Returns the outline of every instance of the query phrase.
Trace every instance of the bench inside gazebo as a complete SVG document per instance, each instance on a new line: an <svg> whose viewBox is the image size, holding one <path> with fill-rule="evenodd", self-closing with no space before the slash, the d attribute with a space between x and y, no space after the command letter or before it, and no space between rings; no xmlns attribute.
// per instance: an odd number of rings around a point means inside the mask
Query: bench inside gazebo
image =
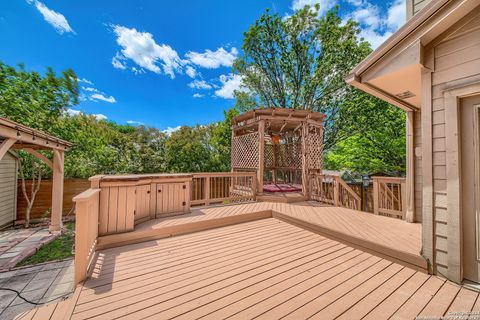
<svg viewBox="0 0 480 320"><path fill-rule="evenodd" d="M29 153L43 162L51 169L53 174L52 199L52 206L50 228L50 232L57 232L61 230L62 226L63 187L64 181L64 152L70 148L72 144L66 141L29 127L20 124L5 118L0 118L0 160L4 157L9 150L22 150ZM48 151L52 152L52 161L44 154L38 151Z"/></svg>

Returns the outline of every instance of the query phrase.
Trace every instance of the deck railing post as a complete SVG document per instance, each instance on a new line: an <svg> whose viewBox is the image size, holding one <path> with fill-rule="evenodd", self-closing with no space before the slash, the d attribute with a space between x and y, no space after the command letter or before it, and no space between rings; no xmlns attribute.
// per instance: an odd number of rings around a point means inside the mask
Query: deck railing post
<svg viewBox="0 0 480 320"><path fill-rule="evenodd" d="M409 205L407 200L407 182L405 181L400 184L399 185L401 189L401 204L400 202L402 214L402 219L405 220L407 219L407 206ZM413 222L411 221L410 221L408 222Z"/></svg>
<svg viewBox="0 0 480 320"><path fill-rule="evenodd" d="M373 177L373 202L374 214L378 215L379 213L379 190L378 179L375 177Z"/></svg>
<svg viewBox="0 0 480 320"><path fill-rule="evenodd" d="M340 190L340 184L338 180L338 177L335 176L333 180L334 188L334 206L339 206Z"/></svg>
<svg viewBox="0 0 480 320"><path fill-rule="evenodd" d="M210 203L210 177L208 176L206 177L205 178L205 205L209 205Z"/></svg>

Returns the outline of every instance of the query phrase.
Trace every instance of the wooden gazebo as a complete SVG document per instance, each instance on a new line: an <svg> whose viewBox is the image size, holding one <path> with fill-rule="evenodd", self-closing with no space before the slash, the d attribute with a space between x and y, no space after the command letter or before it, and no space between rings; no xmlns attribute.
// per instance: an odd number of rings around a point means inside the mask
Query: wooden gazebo
<svg viewBox="0 0 480 320"><path fill-rule="evenodd" d="M231 169L238 172L253 171L257 172L257 194L294 192L300 193L304 196L308 196L310 175L314 173L321 173L323 165L323 126L324 114L305 110L278 108L268 108L249 111L232 119Z"/></svg>
<svg viewBox="0 0 480 320"><path fill-rule="evenodd" d="M0 161L10 149L19 150L23 150L33 155L45 163L53 171L52 202L52 206L50 231L60 231L62 226L63 185L64 183L64 151L73 145L66 141L42 132L7 119L0 117ZM51 160L43 154L38 151L43 150L52 151L53 155L53 160Z"/></svg>

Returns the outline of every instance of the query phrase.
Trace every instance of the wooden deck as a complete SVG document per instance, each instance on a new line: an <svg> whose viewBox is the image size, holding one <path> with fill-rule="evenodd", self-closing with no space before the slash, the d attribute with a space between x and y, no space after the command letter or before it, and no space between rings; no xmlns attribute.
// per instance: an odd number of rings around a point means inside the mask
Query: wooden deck
<svg viewBox="0 0 480 320"><path fill-rule="evenodd" d="M412 319L419 315L439 317L453 311L480 310L479 294L438 277L429 275L277 219L269 218L179 236L124 246L100 251L92 277L77 289L72 299L42 307L21 315L18 319L237 319L307 319ZM299 217L315 209L327 209L298 206ZM347 225L354 230L350 221Z"/></svg>
<svg viewBox="0 0 480 320"><path fill-rule="evenodd" d="M330 237L369 252L393 259L409 266L426 270L427 264L424 258L420 255L421 245L421 225L409 223L399 220L343 208L322 206L315 202L305 202L293 204L264 202L255 202L228 206L206 207L193 209L190 214L153 220L137 225L135 231L119 234L100 237L98 247L102 249L128 244L157 239L229 225L272 217L284 220L310 230Z"/></svg>

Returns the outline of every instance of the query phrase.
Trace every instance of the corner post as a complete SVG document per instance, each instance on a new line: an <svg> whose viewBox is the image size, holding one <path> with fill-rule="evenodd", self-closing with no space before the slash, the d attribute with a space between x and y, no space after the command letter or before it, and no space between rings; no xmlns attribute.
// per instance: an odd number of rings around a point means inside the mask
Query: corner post
<svg viewBox="0 0 480 320"><path fill-rule="evenodd" d="M57 232L61 230L62 226L63 197L64 177L64 150L53 149L53 175L52 198L52 206L51 221L49 229L52 232Z"/></svg>
<svg viewBox="0 0 480 320"><path fill-rule="evenodd" d="M264 144L265 124L265 120L260 120L258 125L259 141L259 146L258 150L259 154L258 157L257 178L257 191L263 192L264 178Z"/></svg>
<svg viewBox="0 0 480 320"><path fill-rule="evenodd" d="M302 145L301 149L302 155L302 189L305 197L309 195L309 191L308 187L309 183L308 178L308 165L309 167L308 161L308 157L307 155L309 151L308 148L308 143L307 141L309 132L308 131L308 124L307 122L303 122L302 127L302 141L301 139Z"/></svg>
<svg viewBox="0 0 480 320"><path fill-rule="evenodd" d="M378 215L379 213L379 185L378 180L376 177L372 177L373 181L373 202L374 214Z"/></svg>

